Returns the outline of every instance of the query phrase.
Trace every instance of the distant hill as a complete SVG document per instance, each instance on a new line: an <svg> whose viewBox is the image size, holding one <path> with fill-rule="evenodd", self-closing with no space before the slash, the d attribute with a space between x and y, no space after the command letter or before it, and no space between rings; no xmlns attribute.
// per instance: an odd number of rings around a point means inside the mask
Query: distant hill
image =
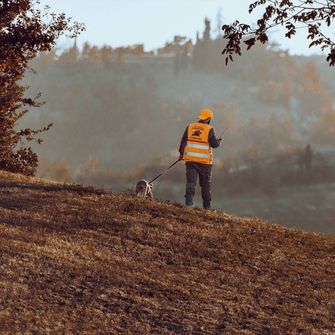
<svg viewBox="0 0 335 335"><path fill-rule="evenodd" d="M173 204L139 199L128 195L118 195L88 187L62 184L0 172L0 268L1 297L0 302L0 332L4 334L24 333L41 334L53 333L82 334L323 334L333 334L335 330L335 240L330 237L284 228L254 219L243 219L218 212L202 211Z"/></svg>

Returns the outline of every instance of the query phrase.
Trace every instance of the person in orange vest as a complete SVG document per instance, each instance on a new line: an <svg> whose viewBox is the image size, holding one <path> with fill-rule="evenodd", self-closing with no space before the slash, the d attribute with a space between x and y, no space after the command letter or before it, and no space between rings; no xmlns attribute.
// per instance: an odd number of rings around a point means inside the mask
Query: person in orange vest
<svg viewBox="0 0 335 335"><path fill-rule="evenodd" d="M210 209L211 205L211 193L210 189L211 183L211 177L213 162L213 148L218 148L222 141L222 137L218 138L216 137L214 128L209 124L213 118L213 112L207 108L202 110L198 118L198 122L190 124L186 129L182 138L179 150L180 155L180 159L186 161L186 175L187 179L185 199L185 204L188 206L193 206L193 199L195 194L195 190L198 177L201 188L204 209Z"/></svg>

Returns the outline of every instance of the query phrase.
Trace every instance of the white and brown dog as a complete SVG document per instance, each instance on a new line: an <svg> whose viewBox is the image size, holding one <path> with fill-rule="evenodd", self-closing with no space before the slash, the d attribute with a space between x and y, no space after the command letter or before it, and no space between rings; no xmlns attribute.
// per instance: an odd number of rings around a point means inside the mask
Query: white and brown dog
<svg viewBox="0 0 335 335"><path fill-rule="evenodd" d="M136 188L136 196L144 198L153 198L153 185L147 181L145 180L141 180L137 183Z"/></svg>

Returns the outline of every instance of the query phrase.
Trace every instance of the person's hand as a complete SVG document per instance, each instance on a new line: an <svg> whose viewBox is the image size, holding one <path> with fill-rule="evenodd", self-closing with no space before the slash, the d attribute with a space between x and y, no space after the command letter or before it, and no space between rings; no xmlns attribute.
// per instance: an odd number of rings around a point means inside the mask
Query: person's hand
<svg viewBox="0 0 335 335"><path fill-rule="evenodd" d="M180 154L179 156L179 160L183 160L183 155Z"/></svg>
<svg viewBox="0 0 335 335"><path fill-rule="evenodd" d="M221 136L217 138L218 143L219 142L222 142L222 137Z"/></svg>

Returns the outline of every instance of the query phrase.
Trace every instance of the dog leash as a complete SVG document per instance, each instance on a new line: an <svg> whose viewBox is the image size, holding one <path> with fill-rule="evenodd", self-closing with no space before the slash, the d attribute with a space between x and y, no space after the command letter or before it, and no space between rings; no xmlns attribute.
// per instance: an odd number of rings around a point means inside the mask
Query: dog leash
<svg viewBox="0 0 335 335"><path fill-rule="evenodd" d="M173 167L180 161L182 160L180 158L165 170L162 172L151 181L148 183L151 184L158 179Z"/></svg>

